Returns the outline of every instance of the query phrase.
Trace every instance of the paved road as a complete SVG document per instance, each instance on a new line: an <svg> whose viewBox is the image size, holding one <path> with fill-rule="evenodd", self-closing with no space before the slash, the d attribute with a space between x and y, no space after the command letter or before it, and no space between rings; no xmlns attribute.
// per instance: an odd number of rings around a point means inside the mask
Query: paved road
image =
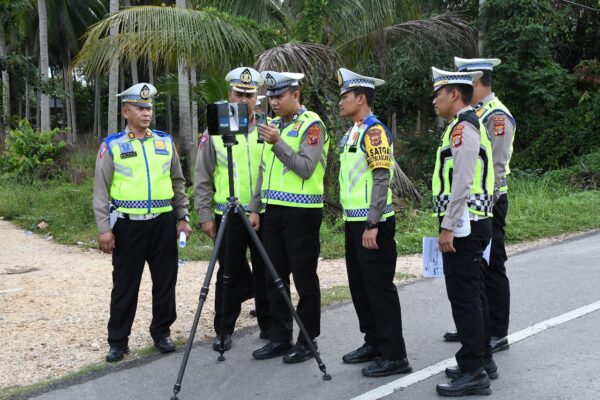
<svg viewBox="0 0 600 400"><path fill-rule="evenodd" d="M266 343L259 339L255 330L234 337L234 347L226 354L227 361L220 363L208 344L200 344L192 352L179 399L273 399L307 400L328 399L351 399L398 380L400 376L375 379L361 377L360 367L342 364L341 355L361 345L362 341L354 311L350 303L324 310L322 318L322 334L319 340L320 352L334 380L324 382L315 363L310 361L297 365L284 365L280 359L254 361L250 352ZM600 329L600 310L587 313L514 343L510 350L496 355L500 378L492 383L494 399L600 399L600 344L598 333ZM507 265L512 284L512 307L511 333L526 330L533 325L600 301L600 233L587 236L512 256ZM453 325L442 279L417 281L399 288L403 312L404 331L410 361L416 373L439 362L453 357L458 345L442 342L441 334ZM180 352L127 368L118 367L93 379L39 395L34 398L47 400L154 399L166 400L170 398L182 356ZM384 399L436 399L435 384L446 379L439 373L392 393ZM363 398L378 398L367 394Z"/></svg>

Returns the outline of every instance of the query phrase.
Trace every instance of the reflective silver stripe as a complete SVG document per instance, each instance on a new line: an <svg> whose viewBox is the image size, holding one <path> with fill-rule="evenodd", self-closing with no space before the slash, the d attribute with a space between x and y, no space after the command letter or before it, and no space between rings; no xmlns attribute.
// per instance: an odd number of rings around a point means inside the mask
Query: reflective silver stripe
<svg viewBox="0 0 600 400"><path fill-rule="evenodd" d="M365 157L360 158L355 164L349 171L348 175L348 179L351 180L355 172L360 168L364 169L364 166L367 166L367 162Z"/></svg>
<svg viewBox="0 0 600 400"><path fill-rule="evenodd" d="M218 159L225 165L227 165L227 158L226 154L222 152L215 148L215 152ZM237 162L234 160L232 160L233 166L233 174L236 179L237 177Z"/></svg>
<svg viewBox="0 0 600 400"><path fill-rule="evenodd" d="M168 173L169 172L171 165L171 161L167 161L169 162L165 162L162 167L162 171L163 175Z"/></svg>
<svg viewBox="0 0 600 400"><path fill-rule="evenodd" d="M368 163L367 165L366 161L361 169L352 179L349 186L349 192L353 192L352 191L354 187L358 182L361 177L365 174L368 168Z"/></svg>
<svg viewBox="0 0 600 400"><path fill-rule="evenodd" d="M129 177L133 177L133 172L132 168L122 165L123 164L114 163L114 167L115 171L125 176Z"/></svg>

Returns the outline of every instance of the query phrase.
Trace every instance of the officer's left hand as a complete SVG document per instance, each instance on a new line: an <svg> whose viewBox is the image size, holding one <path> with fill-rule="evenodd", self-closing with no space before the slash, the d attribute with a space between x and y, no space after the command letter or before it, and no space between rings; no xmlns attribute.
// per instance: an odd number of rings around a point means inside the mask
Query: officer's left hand
<svg viewBox="0 0 600 400"><path fill-rule="evenodd" d="M186 233L186 240L189 239L190 235L192 230L189 224L189 223L184 220L182 220L178 222L177 227L177 235L178 237L181 231L182 233L182 231Z"/></svg>
<svg viewBox="0 0 600 400"><path fill-rule="evenodd" d="M270 144L275 144L280 138L280 133L278 128L274 126L268 125L259 125L258 128L261 139L265 141Z"/></svg>
<svg viewBox="0 0 600 400"><path fill-rule="evenodd" d="M378 228L374 228L372 229L368 229L370 230L365 229L362 236L362 244L365 248L370 250L374 250L378 249L378 246L376 241L378 232Z"/></svg>
<svg viewBox="0 0 600 400"><path fill-rule="evenodd" d="M456 252L456 251L453 245L454 235L453 231L445 229L442 228L441 232L439 236L439 247L441 252Z"/></svg>

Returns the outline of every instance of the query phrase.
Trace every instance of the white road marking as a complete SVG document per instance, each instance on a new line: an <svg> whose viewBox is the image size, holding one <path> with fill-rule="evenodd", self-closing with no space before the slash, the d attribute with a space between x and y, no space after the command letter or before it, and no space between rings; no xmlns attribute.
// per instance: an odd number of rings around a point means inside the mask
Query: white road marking
<svg viewBox="0 0 600 400"><path fill-rule="evenodd" d="M448 367L456 365L455 357L452 357L388 383L356 397L350 400L374 400L383 398L392 394L397 390L404 389L414 384L425 380L442 372ZM600 310L600 301L598 301L536 324L514 333L508 336L508 340L510 344L517 342L549 329L598 310Z"/></svg>

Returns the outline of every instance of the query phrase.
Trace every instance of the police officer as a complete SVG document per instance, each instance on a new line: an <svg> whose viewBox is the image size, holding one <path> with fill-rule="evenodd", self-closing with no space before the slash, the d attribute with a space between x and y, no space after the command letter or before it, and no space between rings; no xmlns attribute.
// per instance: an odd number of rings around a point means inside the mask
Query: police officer
<svg viewBox="0 0 600 400"><path fill-rule="evenodd" d="M449 121L436 154L436 162L432 182L432 189L435 206L435 214L440 220L439 246L442 253L447 292L462 348L455 354L458 366L446 369L446 375L452 378L451 382L438 384L436 389L440 396L461 396L471 394L491 394L489 379L497 377L497 368L492 358L489 343L489 322L483 272L483 252L491 237L491 223L494 182L492 148L485 128L479 121L470 103L473 95L473 82L481 77L482 72L450 72L432 68L434 91L433 104L437 115ZM458 238L453 234L467 223L467 231Z"/></svg>
<svg viewBox="0 0 600 400"><path fill-rule="evenodd" d="M502 62L498 59L464 59L455 57L455 63L458 71L480 71L484 74L479 80L475 82L472 103L479 118L486 128L492 144L495 180L491 246L489 264L485 269L486 296L488 300L490 321L491 347L493 352L504 350L509 348L507 337L508 332L510 309L510 287L505 266L507 256L504 244L504 231L508 209L508 193L507 176L510 172L509 163L512 155L513 145L516 129L516 121L506 106L496 96L491 89L493 69Z"/></svg>
<svg viewBox="0 0 600 400"><path fill-rule="evenodd" d="M299 81L305 75L297 73L268 71L260 73L267 85L267 94L271 107L277 116L269 125L259 125L260 137L273 146L265 151L259 181L262 192L262 202L265 206L262 240L266 250L289 293L290 277L292 273L299 296L297 311L312 340L320 335L320 291L317 267L320 249L319 232L323 214L323 181L329 143L329 137L319 116L301 106ZM303 336L299 335L297 343L292 347L292 315L270 276L267 281L267 292L271 314L270 343L252 353L255 359L268 359L284 354L283 361L287 363L297 363L308 359L313 356ZM254 225L258 225L261 194L257 192L250 206L250 217Z"/></svg>
<svg viewBox="0 0 600 400"><path fill-rule="evenodd" d="M343 356L343 362L350 364L375 361L361 370L362 374L369 377L377 377L412 372L408 362L402 330L401 310L397 289L393 282L397 256L396 244L394 239L395 221L390 184L393 173L393 137L388 128L371 113L376 86L384 84L384 80L360 75L341 67L338 71L338 81L341 87L340 113L342 117L352 120L354 124L342 138L340 144L340 171L339 176L340 196L345 224L345 242L346 262L349 284L353 302L359 321L360 330L364 335L364 344L359 348Z"/></svg>
<svg viewBox="0 0 600 400"><path fill-rule="evenodd" d="M111 293L110 316L108 324L108 341L110 348L105 360L111 362L121 360L128 351L128 338L135 315L139 288L145 262L148 262L153 284L152 293L152 304L153 318L149 329L156 348L162 353L174 351L176 347L170 338L170 327L176 318L175 291L178 263L177 236L183 231L188 238L191 232L187 208L188 202L185 192L185 181L173 140L168 133L149 129L153 114L152 99L157 89L149 83L139 83L119 94L122 102L122 115L127 121L126 129L105 138L101 144L97 157L93 195L93 204L99 235L99 248L106 253L112 253L113 269L113 288Z"/></svg>
<svg viewBox="0 0 600 400"><path fill-rule="evenodd" d="M231 346L231 335L234 330L236 321L241 311L241 303L248 298L255 297L257 318L260 329L260 338L268 339L269 322L268 303L265 290L265 269L263 261L239 215L233 213L228 220L223 244L218 253L219 267L217 274L215 306L214 328L217 334L213 343L213 349L218 352L220 345L221 325L224 330L224 347L227 351ZM233 146L234 193L242 206L246 208L256 189L256 181L265 145L259 142L258 131L253 117L257 98L257 88L263 82L256 70L246 67L240 67L229 72L225 78L229 85L229 102L247 104L251 122L248 134L237 136L237 144ZM230 194L228 176L227 153L222 138L209 136L206 131L199 142L195 172L195 205L198 212L202 231L213 240L227 206L227 200ZM223 276L226 264L230 273L229 282L225 291L225 309L223 315ZM246 256L249 246L253 270L250 270Z"/></svg>

